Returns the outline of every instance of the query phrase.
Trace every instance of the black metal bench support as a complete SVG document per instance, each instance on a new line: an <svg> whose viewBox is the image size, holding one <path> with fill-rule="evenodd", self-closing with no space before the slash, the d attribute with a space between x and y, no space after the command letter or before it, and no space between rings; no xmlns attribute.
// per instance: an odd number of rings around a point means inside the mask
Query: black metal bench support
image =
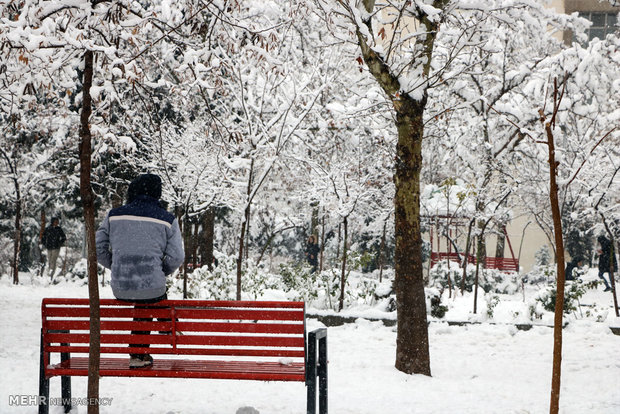
<svg viewBox="0 0 620 414"><path fill-rule="evenodd" d="M43 334L43 329L41 329L40 359L40 367L39 390L39 407L38 414L48 414L49 412L48 399L49 401L49 378L46 378L45 373L44 343Z"/></svg>
<svg viewBox="0 0 620 414"><path fill-rule="evenodd" d="M69 413L72 407L71 404L71 376L61 376L61 394L63 402L64 410L65 413ZM70 353L61 353L61 363L70 359ZM60 344L67 347L69 344Z"/></svg>
<svg viewBox="0 0 620 414"><path fill-rule="evenodd" d="M311 332L308 335L307 357L306 366L307 406L307 414L316 414L317 378L318 375L319 406L319 414L328 414L328 392L327 347L327 331L324 327ZM317 353L317 343L318 345L318 356Z"/></svg>
<svg viewBox="0 0 620 414"><path fill-rule="evenodd" d="M41 329L40 360L39 396L39 414L49 414L49 383L50 379L45 377L45 363L43 335L43 329ZM61 376L61 394L65 413L69 413L71 410L71 376ZM61 362L64 362L70 358L69 353L61 353ZM66 330L60 330L56 333L66 333ZM69 344L60 344L64 346Z"/></svg>

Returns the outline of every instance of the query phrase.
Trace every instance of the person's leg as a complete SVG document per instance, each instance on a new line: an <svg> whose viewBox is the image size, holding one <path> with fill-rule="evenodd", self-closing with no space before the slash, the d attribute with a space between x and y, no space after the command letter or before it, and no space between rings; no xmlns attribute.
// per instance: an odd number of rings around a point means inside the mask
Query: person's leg
<svg viewBox="0 0 620 414"><path fill-rule="evenodd" d="M129 344L129 348L149 348L150 344ZM152 322L153 318L133 318L133 322ZM131 335L150 335L150 331L131 331ZM142 359L143 354L134 354L130 353L130 358L137 358ZM147 307L139 305L135 305L134 309L144 309Z"/></svg>
<svg viewBox="0 0 620 414"><path fill-rule="evenodd" d="M149 304L156 303L162 300L167 299L167 295L165 294L160 297L152 299L138 300L132 302L136 303L134 309L148 309L157 308L159 307L149 306ZM152 357L148 354L136 354L130 353L130 359L150 360L152 363ZM129 348L149 348L151 344L129 344ZM149 335L152 333L149 331L131 331L132 335ZM132 319L137 322L143 322L141 321L150 322L154 319L150 317L142 318L136 318L138 317Z"/></svg>
<svg viewBox="0 0 620 414"><path fill-rule="evenodd" d="M50 277L51 278L53 278L55 271L57 260L59 256L59 253L60 249L48 249L48 263L49 269L48 269Z"/></svg>
<svg viewBox="0 0 620 414"><path fill-rule="evenodd" d="M611 290L610 284L609 283L605 277L604 274L607 273L599 269L599 272L598 277L603 280L605 287L605 291L607 291Z"/></svg>

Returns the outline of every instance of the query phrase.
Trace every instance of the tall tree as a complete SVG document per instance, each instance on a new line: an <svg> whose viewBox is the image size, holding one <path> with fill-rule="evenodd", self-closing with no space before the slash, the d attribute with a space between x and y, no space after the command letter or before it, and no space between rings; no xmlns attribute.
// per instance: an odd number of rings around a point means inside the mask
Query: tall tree
<svg viewBox="0 0 620 414"><path fill-rule="evenodd" d="M395 194L394 198L395 218L395 287L398 310L396 368L407 373L431 374L421 248L422 242L420 227L420 173L422 165L422 142L424 135L424 112L427 106L434 46L444 14L451 2L447 0L438 0L428 4L418 1L381 2L376 5L374 0L363 0L358 8L353 2L337 1L339 13L343 13L352 28L366 66L392 104L398 136L394 169ZM331 10L333 5L327 4L327 8Z"/></svg>
<svg viewBox="0 0 620 414"><path fill-rule="evenodd" d="M100 334L100 309L97 268L97 258L95 242L95 210L94 201L95 197L91 185L91 171L92 137L89 124L92 111L92 104L90 92L92 86L94 65L93 66L94 53L88 49L84 54L84 68L82 86L82 107L80 117L80 144L79 148L80 164L80 190L83 206L84 221L86 230L88 276L89 287L90 321L88 388L87 395L90 401L95 401L99 395ZM95 414L99 412L98 405L88 405L88 414Z"/></svg>

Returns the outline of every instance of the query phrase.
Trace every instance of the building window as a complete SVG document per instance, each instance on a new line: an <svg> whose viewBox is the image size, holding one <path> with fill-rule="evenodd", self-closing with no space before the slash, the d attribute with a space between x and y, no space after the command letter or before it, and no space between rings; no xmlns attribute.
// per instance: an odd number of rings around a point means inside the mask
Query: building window
<svg viewBox="0 0 620 414"><path fill-rule="evenodd" d="M606 37L606 35L612 33L618 29L616 26L617 22L617 12L579 12L580 17L586 18L592 22L592 24L586 31L589 41L596 37L603 41Z"/></svg>

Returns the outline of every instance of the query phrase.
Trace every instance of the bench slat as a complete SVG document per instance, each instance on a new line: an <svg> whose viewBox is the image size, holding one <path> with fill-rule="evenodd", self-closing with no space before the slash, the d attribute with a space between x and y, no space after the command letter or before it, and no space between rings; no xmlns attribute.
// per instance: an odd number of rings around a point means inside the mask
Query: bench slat
<svg viewBox="0 0 620 414"><path fill-rule="evenodd" d="M246 309L202 309L190 308L192 309L175 308L175 315L181 319L194 319L217 320L248 320L293 321L301 321L305 318L303 310L272 310L258 309L254 310Z"/></svg>
<svg viewBox="0 0 620 414"><path fill-rule="evenodd" d="M173 354L170 347L164 348L154 347L144 348L138 347L130 349L127 347L120 347L102 346L100 349L101 354L127 354L131 351L133 353L138 353L186 355L234 356L261 357L278 357L301 358L305 356L304 350L284 349L252 349L218 348L198 348L186 347L178 348ZM70 346L53 345L44 347L46 352L57 352L80 353L88 354L89 350L89 346Z"/></svg>
<svg viewBox="0 0 620 414"><path fill-rule="evenodd" d="M305 368L303 363L284 364L277 362L229 361L212 361L155 359L153 365L146 368L128 369L129 358L102 358L100 364L100 376L149 377L173 377L194 378L270 380L289 381L305 381ZM88 376L88 358L71 358L65 362L55 365L47 370L50 375L58 375Z"/></svg>
<svg viewBox="0 0 620 414"><path fill-rule="evenodd" d="M101 307L100 312L100 318L171 318L171 309L169 308L162 309L152 308L134 308L133 305L129 305L130 307L121 308ZM90 311L88 307L47 307L42 311L46 317L79 317L88 318L90 315Z"/></svg>
<svg viewBox="0 0 620 414"><path fill-rule="evenodd" d="M151 321L153 322L141 321L124 321L102 320L99 328L103 331L107 330L136 331L171 331L173 323L169 322ZM52 330L90 330L90 324L89 320L69 320L63 319L61 320L51 320L47 321L47 329Z"/></svg>
<svg viewBox="0 0 620 414"><path fill-rule="evenodd" d="M176 326L176 330L184 332L225 332L248 333L260 333L303 334L305 326L301 323L253 323L203 322L185 322L177 319ZM102 320L100 329L103 331L111 331L115 330L126 331L168 331L172 330L172 322L150 321L132 321ZM52 330L89 330L90 326L89 320L62 319L47 321L47 329Z"/></svg>
<svg viewBox="0 0 620 414"><path fill-rule="evenodd" d="M161 335L157 334L151 335L125 334L108 334L102 333L100 337L100 342L108 344L171 344L172 340L171 335ZM86 333L51 333L47 335L47 343L66 343L70 344L79 343L89 343L90 339L90 335Z"/></svg>
<svg viewBox="0 0 620 414"><path fill-rule="evenodd" d="M101 354L127 354L131 351L133 353L142 353L172 355L221 356L258 357L278 357L301 358L305 356L304 350L286 349L252 349L218 348L197 348L189 347L177 348L175 352L171 352L171 348L162 348L156 347L142 348L135 347L130 350L128 347L118 347L102 346L100 349ZM57 352L80 353L86 354L90 351L88 346L70 346L53 345L44 347L46 352Z"/></svg>
<svg viewBox="0 0 620 414"><path fill-rule="evenodd" d="M200 300L191 300L191 307L215 307L256 308L258 304L263 307L267 308L296 309L304 309L304 302L272 301L238 301ZM89 306L89 299L83 298L44 298L42 302L43 306L52 305L85 306ZM114 299L100 299L100 306L133 306L133 303ZM169 306L182 307L187 306L188 301L184 299L174 300L169 300L159 301L154 306Z"/></svg>
<svg viewBox="0 0 620 414"><path fill-rule="evenodd" d="M248 333L259 333L304 334L304 325L300 323L296 324L288 323L237 323L215 322L190 322L178 321L176 324L176 330L183 332L225 332Z"/></svg>
<svg viewBox="0 0 620 414"><path fill-rule="evenodd" d="M249 336L234 336L224 335L220 336L198 335L183 335L177 337L177 345L196 345L219 346L242 346L265 347L304 347L305 342L303 337Z"/></svg>
<svg viewBox="0 0 620 414"><path fill-rule="evenodd" d="M231 346L274 347L304 347L304 338L299 336L244 336L222 335L181 335L176 338L177 345ZM172 339L171 335L154 334L150 335L130 334L110 334L102 333L100 337L100 343L105 344L172 344ZM68 344L85 343L89 343L90 339L90 335L86 333L51 333L47 335L47 343L64 343Z"/></svg>

